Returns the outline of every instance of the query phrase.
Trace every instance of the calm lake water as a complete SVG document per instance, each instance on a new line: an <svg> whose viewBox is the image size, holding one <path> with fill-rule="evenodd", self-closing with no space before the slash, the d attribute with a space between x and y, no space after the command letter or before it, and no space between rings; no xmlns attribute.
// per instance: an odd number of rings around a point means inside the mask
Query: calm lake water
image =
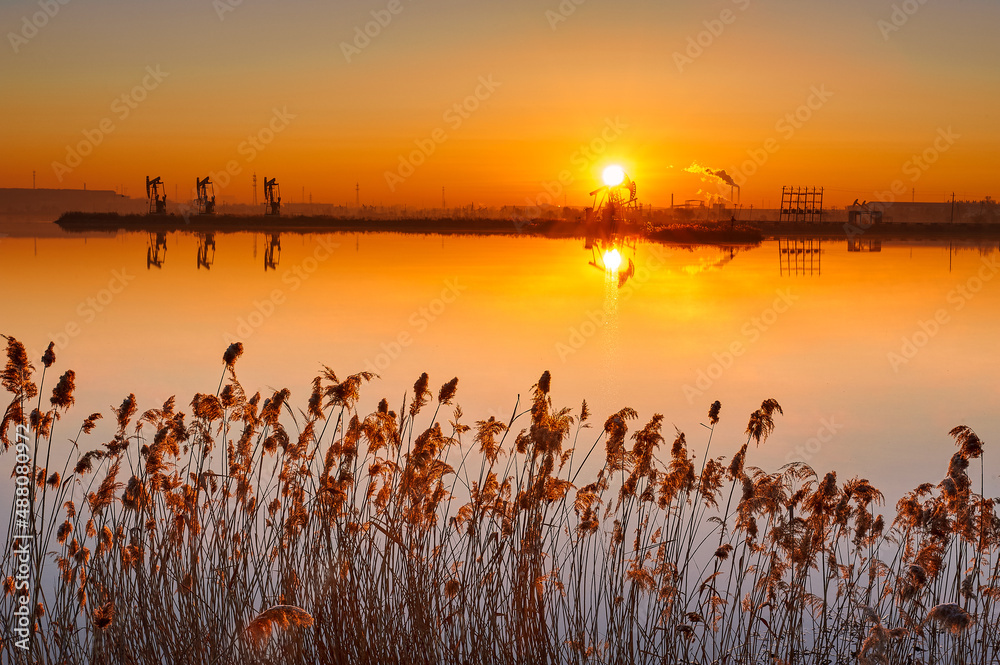
<svg viewBox="0 0 1000 665"><path fill-rule="evenodd" d="M621 287L616 276L589 265L594 256L582 241L523 237L453 237L382 234L282 235L279 249L266 234L216 234L213 246L197 235L169 234L157 257L155 239L143 234L108 236L1 239L0 264L7 286L0 302L0 331L24 341L36 363L49 340L58 342L57 372L77 371L77 406L55 427L62 457L83 418L136 393L141 411L174 396L185 407L195 392L216 392L222 370L221 355L231 340L247 345L237 371L248 391L291 388L293 406L304 408L311 380L326 363L342 377L366 368L381 375L363 390L360 410L368 413L383 396L396 408L421 372L427 371L435 388L457 375L464 422L510 416L519 393L522 407L542 371L551 370L554 404L578 410L584 398L594 414L595 430L583 438L590 444L608 415L627 405L640 412L635 430L657 412L687 434L692 451L703 454L707 431L700 426L713 399L724 407L711 454L729 456L744 442L747 417L766 398L775 397L784 409L771 440L749 454L748 463L770 471L793 459L807 460L820 474L834 468L842 480L858 474L885 491L890 503L920 482L939 482L955 449L947 431L959 424L970 425L987 442L987 495L998 489L989 444L1000 441L997 334L1000 317L1000 257L995 246L887 242L851 252L846 241L768 241L754 248L683 247L644 243L624 252L635 272ZM108 428L92 435L85 449L99 445Z"/></svg>

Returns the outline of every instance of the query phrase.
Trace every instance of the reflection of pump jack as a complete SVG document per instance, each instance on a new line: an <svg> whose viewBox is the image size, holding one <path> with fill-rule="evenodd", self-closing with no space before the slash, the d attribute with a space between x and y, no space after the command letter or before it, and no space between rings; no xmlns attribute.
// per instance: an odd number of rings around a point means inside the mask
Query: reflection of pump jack
<svg viewBox="0 0 1000 665"><path fill-rule="evenodd" d="M166 238L165 233L157 233L154 240L153 234L149 234L149 243L147 249L147 270L154 266L161 269L165 259L166 249Z"/></svg>
<svg viewBox="0 0 1000 665"><path fill-rule="evenodd" d="M214 191L214 186L209 177L202 179L196 178L197 207L200 214L214 214L216 197ZM211 186L211 192L208 191Z"/></svg>
<svg viewBox="0 0 1000 665"><path fill-rule="evenodd" d="M280 261L281 248L280 241L280 234L271 234L270 241L265 248L264 263L265 273L269 270L276 270Z"/></svg>
<svg viewBox="0 0 1000 665"><path fill-rule="evenodd" d="M622 288L628 280L635 275L635 266L633 260L629 258L627 268L618 272L618 287Z"/></svg>
<svg viewBox="0 0 1000 665"><path fill-rule="evenodd" d="M148 214L154 214L161 215L166 214L166 198L165 189L160 177L151 179L146 175L146 187L148 203ZM164 190L161 198L161 188L164 188Z"/></svg>
<svg viewBox="0 0 1000 665"><path fill-rule="evenodd" d="M636 241L627 237L599 239L587 235L584 248L592 250L592 259L587 264L608 275L616 275L619 289L635 274L635 266L632 258L624 258L625 251L630 249L633 257L636 252ZM623 261L627 261L627 265L622 265Z"/></svg>
<svg viewBox="0 0 1000 665"><path fill-rule="evenodd" d="M214 233L199 233L199 244L197 262L198 269L203 267L208 271L214 263L216 245L214 237Z"/></svg>
<svg viewBox="0 0 1000 665"><path fill-rule="evenodd" d="M265 210L265 215L270 215L279 216L281 203L280 188L274 177L268 180L265 175L264 180Z"/></svg>

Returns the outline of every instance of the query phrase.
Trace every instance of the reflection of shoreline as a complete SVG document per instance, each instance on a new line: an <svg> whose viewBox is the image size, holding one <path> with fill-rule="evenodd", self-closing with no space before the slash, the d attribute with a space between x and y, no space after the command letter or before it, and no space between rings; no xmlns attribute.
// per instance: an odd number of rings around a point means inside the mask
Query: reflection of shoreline
<svg viewBox="0 0 1000 665"><path fill-rule="evenodd" d="M66 213L55 222L56 228L72 233L113 233L119 231L151 232L228 233L262 232L301 233L330 232L521 236L564 238L585 238L587 227L576 220L536 220L526 225L507 219L455 218L399 218L395 219L347 218L321 215L284 217L227 215L193 216L187 218L176 216L121 215L104 213ZM849 239L859 236L884 240L947 240L968 241L1000 239L1000 225L965 223L902 223L884 222L870 226L861 233L846 231L843 225L823 222L767 222L741 223L734 229L728 221L670 225L636 235L660 242L688 244L759 244L762 240L789 236L802 238Z"/></svg>
<svg viewBox="0 0 1000 665"><path fill-rule="evenodd" d="M450 235L454 234L518 236L565 238L585 238L592 229L577 220L538 219L526 223L518 219L449 217L435 218L410 217L384 218L341 217L326 215L273 216L267 215L196 215L192 216L170 215L119 215L115 213L65 213L54 223L60 228L71 233L128 231L156 233L180 232L199 233L213 232L218 233L260 232L271 233L354 232L377 232ZM693 225L672 225L644 233L638 226L628 232L632 235L654 239L689 243L736 242L755 244L763 238L758 230L742 224L734 231L728 222L715 224L701 222Z"/></svg>
<svg viewBox="0 0 1000 665"><path fill-rule="evenodd" d="M926 239L959 240L1000 239L1000 225L967 223L902 223L884 222L859 229L846 228L842 224L787 222L755 222L767 239L773 239L779 236L807 239L852 239L860 237L899 240L915 240Z"/></svg>
<svg viewBox="0 0 1000 665"><path fill-rule="evenodd" d="M248 232L294 233L331 232L375 232L460 234L481 235L555 235L565 237L582 236L582 229L574 222L561 223L545 221L540 224L518 227L510 219L420 218L376 219L372 218L350 218L321 215L273 217L269 216L213 215L182 217L172 215L160 216L103 214L97 213L66 213L55 222L60 228L73 232L88 232L92 231L203 232L235 233Z"/></svg>

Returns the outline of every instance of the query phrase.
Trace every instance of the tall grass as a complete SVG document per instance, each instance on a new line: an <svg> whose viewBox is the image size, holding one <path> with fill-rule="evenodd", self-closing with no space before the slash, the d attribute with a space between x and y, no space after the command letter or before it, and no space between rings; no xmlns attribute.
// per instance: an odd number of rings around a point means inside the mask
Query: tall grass
<svg viewBox="0 0 1000 665"><path fill-rule="evenodd" d="M878 513L884 497L867 480L819 474L802 462L769 473L748 464L754 449L768 440L782 407L768 399L752 415L734 456L694 458L681 431L668 446L660 414L641 427L626 407L595 428L585 402L577 412L553 407L548 371L533 388L529 403L507 423L491 419L466 424L455 400L457 378L432 393L426 373L395 411L384 399L368 416L356 412L360 390L374 376L363 372L342 379L328 367L314 380L303 410L293 407L289 390L248 396L236 375L241 344L226 349L218 392L195 395L184 412L173 401L141 412L132 394L111 412L110 440L84 452L101 416L93 413L76 431L70 460L52 460L51 445L74 403L75 375L66 371L44 401L45 372L56 362L50 346L38 381L21 343L9 338L3 385L13 396L2 425L5 447L16 424L29 427L33 452L32 518L38 543L32 560L35 631L27 651L16 647L14 612L20 591L8 576L0 606L4 662L23 663L560 663L993 663L997 659L1000 525L992 502L975 493L967 468L976 459L982 488L982 443L971 429L952 430L958 448L941 483L921 485L901 499L891 520ZM707 416L709 446L722 408L716 401ZM11 575L15 565L9 537L2 575Z"/></svg>

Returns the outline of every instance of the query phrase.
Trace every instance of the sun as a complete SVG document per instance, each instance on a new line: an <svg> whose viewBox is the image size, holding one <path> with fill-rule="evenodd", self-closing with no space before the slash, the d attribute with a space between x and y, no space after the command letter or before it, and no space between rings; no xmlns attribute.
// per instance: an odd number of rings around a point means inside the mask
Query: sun
<svg viewBox="0 0 1000 665"><path fill-rule="evenodd" d="M615 165L611 165L604 169L602 176L604 184L610 187L614 187L620 185L625 178L625 173L621 166Z"/></svg>
<svg viewBox="0 0 1000 665"><path fill-rule="evenodd" d="M617 248L612 249L607 251L603 254L603 259L606 270L610 272L616 272L622 264L622 258Z"/></svg>

